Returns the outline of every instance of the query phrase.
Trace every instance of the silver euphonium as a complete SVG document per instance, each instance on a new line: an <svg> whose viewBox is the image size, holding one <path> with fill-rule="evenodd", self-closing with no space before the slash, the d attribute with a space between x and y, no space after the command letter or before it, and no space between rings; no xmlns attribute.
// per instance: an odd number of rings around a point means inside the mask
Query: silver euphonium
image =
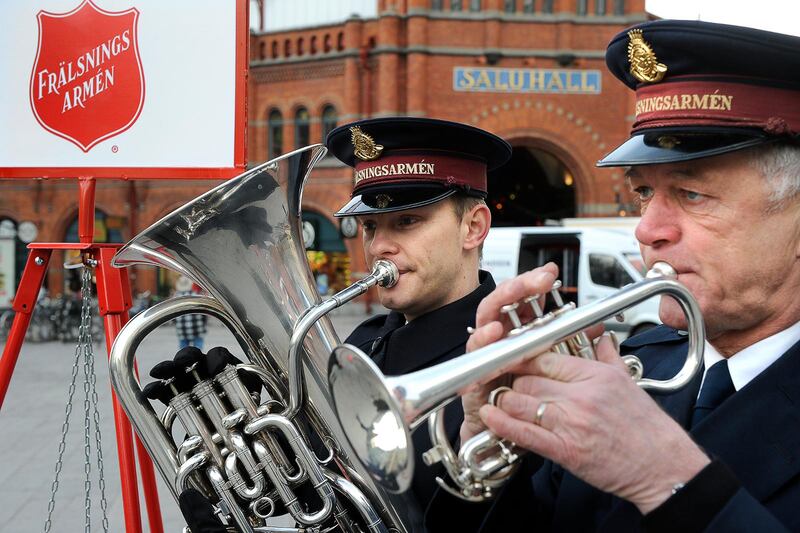
<svg viewBox="0 0 800 533"><path fill-rule="evenodd" d="M582 331L656 295L666 295L676 299L687 317L689 346L685 363L676 375L665 381L642 378L642 363L634 356L624 356L623 359L640 388L656 393L669 393L685 387L701 367L705 337L703 322L698 304L686 288L676 280L675 271L667 263L656 263L644 279L592 304L576 309L572 303L563 304L555 286L552 292L557 305L557 310L544 314L538 304L538 295L523 301L533 307L534 320L523 326L515 312L516 303L504 308L515 327L509 336L493 344L438 365L401 376L385 377L368 356L355 347L346 344L335 349L330 360L328 380L338 417L352 446L373 477L390 491L402 492L408 488L413 475L414 453L410 431L429 416L429 427L433 448L422 456L427 465L441 461L455 489L437 477L439 485L456 496L471 501L480 501L490 498L510 477L519 464L519 454L513 443L502 441L487 430L464 443L459 452L454 452L445 433L439 409L450 400L466 392L471 385L488 382L500 376L517 363L550 350L594 360L593 344Z"/></svg>
<svg viewBox="0 0 800 533"><path fill-rule="evenodd" d="M226 522L245 532L302 531L407 531L409 502L387 494L359 464L334 418L325 372L330 351L340 343L326 314L376 284L390 285L397 281L397 269L389 262L377 262L371 275L327 300L321 301L309 268L301 234L301 196L304 183L313 166L323 157L327 149L317 144L285 155L232 178L165 217L127 243L115 256L113 265L154 264L184 274L202 286L211 296L188 296L165 301L133 317L118 335L110 355L110 379L118 398L175 499L189 486L202 491ZM235 367L229 364L213 375L201 375L195 365L187 368L181 378L193 380L190 391L176 389L171 379L162 382L174 391L167 409L160 418L142 392L133 366L136 349L146 335L167 321L186 313L204 313L220 319L232 332L249 361ZM295 529L270 527L270 517L283 508L299 526ZM267 392L252 396L241 380L249 374L258 377ZM186 431L186 439L176 445L170 428L176 418Z"/></svg>

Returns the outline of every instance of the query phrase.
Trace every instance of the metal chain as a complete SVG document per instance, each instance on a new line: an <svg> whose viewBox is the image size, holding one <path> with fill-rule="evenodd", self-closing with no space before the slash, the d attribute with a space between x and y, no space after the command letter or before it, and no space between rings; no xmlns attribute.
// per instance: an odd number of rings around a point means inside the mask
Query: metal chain
<svg viewBox="0 0 800 533"><path fill-rule="evenodd" d="M100 417L98 407L99 402L96 387L96 376L94 368L94 360L92 330L92 313L91 271L88 267L83 270L82 290L83 303L81 325L84 336L83 348L85 359L85 370L91 391L90 397L93 410L93 419L94 423L98 473L98 485L101 497L102 523L104 532L108 532L107 503L105 492L104 467L102 451L102 440L100 424ZM87 454L89 445L87 440ZM88 421L88 410L86 416Z"/></svg>
<svg viewBox="0 0 800 533"><path fill-rule="evenodd" d="M102 523L104 532L108 532L107 501L105 495L105 487L102 451L102 443L96 386L96 375L94 369L94 359L91 330L92 320L91 309L92 299L91 286L92 270L84 265L81 280L81 294L82 300L81 319L72 372L72 379L69 389L65 420L62 426L62 437L59 447L55 478L51 488L51 496L48 508L48 515L44 529L45 533L49 532L52 525L52 515L55 505L55 496L58 488L70 418L78 368L78 363L82 354L84 361L84 453L85 463L84 467L85 477L84 485L85 521L85 532L89 533L91 528L91 424L93 419L95 428L95 440L97 452L98 484L101 495Z"/></svg>

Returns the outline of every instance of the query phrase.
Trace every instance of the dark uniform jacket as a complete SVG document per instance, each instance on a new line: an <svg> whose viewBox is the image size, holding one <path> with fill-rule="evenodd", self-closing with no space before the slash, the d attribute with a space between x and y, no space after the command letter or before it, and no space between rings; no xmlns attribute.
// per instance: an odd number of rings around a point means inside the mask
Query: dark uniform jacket
<svg viewBox="0 0 800 533"><path fill-rule="evenodd" d="M488 505L462 503L440 490L427 512L428 531L548 531L571 532L594 531L618 532L650 530L655 531L711 531L715 532L750 531L800 531L800 346L799 342L744 387L720 405L690 432L695 441L710 455L726 465L739 480L741 486L733 488L733 497L710 513L711 519L699 521L682 511L681 500L702 498L717 488L713 482L687 486L644 520L634 505L595 489L548 460L539 469L538 459L530 455L526 471L511 480L498 499ZM643 361L646 377L665 380L675 375L683 365L687 347L687 338L673 329L661 326L623 342L622 354L635 353ZM682 427L688 428L702 376L700 371L690 385L673 394L653 397Z"/></svg>
<svg viewBox="0 0 800 533"><path fill-rule="evenodd" d="M480 301L496 287L489 272L481 271L479 276L480 284L473 292L461 299L421 316L406 324L402 314L393 311L386 315L377 316L364 322L344 341L356 346L371 356L386 375L399 375L429 367L464 354L468 338L467 327L475 325L476 310ZM425 509L436 488L435 477L443 475L442 470L425 466L420 455L432 447L426 424L422 423L412 434L415 452L415 467L411 489L421 509ZM460 401L453 401L445 409L445 426L452 443L456 441L463 418L463 412Z"/></svg>

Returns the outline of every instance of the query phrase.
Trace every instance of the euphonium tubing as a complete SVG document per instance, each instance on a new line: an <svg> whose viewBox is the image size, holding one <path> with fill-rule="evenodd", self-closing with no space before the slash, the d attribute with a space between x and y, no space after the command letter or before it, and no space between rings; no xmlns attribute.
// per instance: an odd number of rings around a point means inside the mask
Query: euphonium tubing
<svg viewBox="0 0 800 533"><path fill-rule="evenodd" d="M403 492L409 487L413 475L414 453L410 431L435 410L467 389L471 384L488 382L523 360L548 351L554 346L574 337L587 328L657 295L669 295L679 303L687 318L689 346L685 363L676 375L665 381L638 378L637 383L641 388L656 393L670 393L688 384L701 366L705 335L702 317L698 304L686 288L676 280L674 270L665 263L656 263L645 279L623 288L616 293L589 305L569 311L525 332L432 367L400 376L385 377L368 356L354 346L344 345L335 349L329 362L328 381L337 415L352 446L374 479L391 491ZM485 469L489 491L507 478L509 459L514 457L513 450L503 449L508 457ZM448 471L460 472L458 458L448 448L436 451L430 461L441 460ZM483 440L464 444L483 450L498 444L498 439L482 433L474 438ZM438 424L434 421L431 428L432 443L446 441L437 431ZM630 356L624 360L630 366L636 364L636 358ZM470 491L474 495L482 491Z"/></svg>

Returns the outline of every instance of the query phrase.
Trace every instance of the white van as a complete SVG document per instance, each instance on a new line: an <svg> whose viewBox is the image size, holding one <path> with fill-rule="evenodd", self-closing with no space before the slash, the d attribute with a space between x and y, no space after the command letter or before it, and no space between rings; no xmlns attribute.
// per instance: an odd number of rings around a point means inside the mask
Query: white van
<svg viewBox="0 0 800 533"><path fill-rule="evenodd" d="M632 227L546 227L513 227L491 228L483 249L482 268L490 272L497 283L523 272L552 261L558 265L563 286L561 291L565 299L576 302L578 306L583 306L618 291L622 286L641 280L644 273L644 265ZM640 332L659 324L658 309L659 298L653 298L625 311L622 323L613 318L605 322L606 329L621 333L623 338Z"/></svg>

